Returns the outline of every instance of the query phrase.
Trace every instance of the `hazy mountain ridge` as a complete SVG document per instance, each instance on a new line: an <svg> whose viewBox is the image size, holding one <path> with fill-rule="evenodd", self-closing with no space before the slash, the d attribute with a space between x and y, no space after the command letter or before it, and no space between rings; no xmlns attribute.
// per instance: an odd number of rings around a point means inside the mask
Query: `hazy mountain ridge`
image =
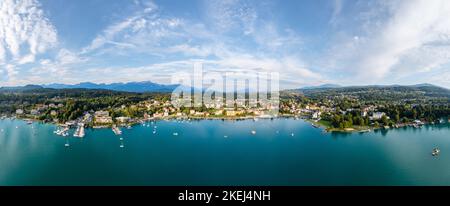
<svg viewBox="0 0 450 206"><path fill-rule="evenodd" d="M145 92L171 92L180 85L176 84L170 85L159 84L148 81L143 82L139 82L117 83L105 84L103 83L99 84L88 82L84 82L77 84L72 85L68 84L53 84L41 85L45 88L60 89L101 89L117 91L132 92L142 93Z"/></svg>
<svg viewBox="0 0 450 206"><path fill-rule="evenodd" d="M410 94L417 94L431 96L450 97L450 90L445 88L425 83L426 84L406 85L378 85L356 86L343 86L332 84L328 84L316 86L304 87L299 89L283 90L283 92L291 92L300 93L309 96L322 95L355 94L368 96L371 93L380 93L378 94L387 93L393 93L401 95ZM109 84L99 84L88 82L70 85L71 84L58 84L36 85L31 85L12 87L0 87L0 92L15 92L38 91L36 90L44 91L56 89L57 90L79 89L88 90L106 90L124 92L144 93L147 92L171 92L180 85L169 85L159 84L148 81L144 82L113 83ZM181 87L184 89L188 89L188 87Z"/></svg>

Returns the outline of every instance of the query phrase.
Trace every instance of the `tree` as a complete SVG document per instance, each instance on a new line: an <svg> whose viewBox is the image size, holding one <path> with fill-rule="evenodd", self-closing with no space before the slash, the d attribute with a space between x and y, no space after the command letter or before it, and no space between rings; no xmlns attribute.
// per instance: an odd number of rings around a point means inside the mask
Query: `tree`
<svg viewBox="0 0 450 206"><path fill-rule="evenodd" d="M385 124L385 126L389 124L389 121L386 115L383 115L381 119L381 120L383 124L384 126Z"/></svg>

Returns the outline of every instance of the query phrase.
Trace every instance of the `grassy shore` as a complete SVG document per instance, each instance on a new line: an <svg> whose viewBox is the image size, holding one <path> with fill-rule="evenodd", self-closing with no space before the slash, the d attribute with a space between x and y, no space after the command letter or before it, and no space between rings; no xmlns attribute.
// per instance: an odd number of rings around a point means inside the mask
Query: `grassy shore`
<svg viewBox="0 0 450 206"><path fill-rule="evenodd" d="M363 132L375 129L378 129L373 127L367 126L354 126L350 128L334 128L331 123L330 121L322 120L316 121L310 120L308 119L307 121L316 126L324 129L325 131L330 132Z"/></svg>

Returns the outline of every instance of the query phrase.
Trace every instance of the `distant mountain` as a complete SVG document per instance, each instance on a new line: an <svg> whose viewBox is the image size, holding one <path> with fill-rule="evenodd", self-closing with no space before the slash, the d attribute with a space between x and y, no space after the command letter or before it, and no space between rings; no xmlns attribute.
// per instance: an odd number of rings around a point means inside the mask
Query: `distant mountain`
<svg viewBox="0 0 450 206"><path fill-rule="evenodd" d="M172 85L167 85L159 84L148 81L142 82L133 82L123 83L99 84L88 82L84 82L77 84L72 85L66 84L53 84L41 85L45 88L62 89L101 89L117 91L130 92L136 92L140 93L149 92L171 92L180 85L176 84Z"/></svg>
<svg viewBox="0 0 450 206"><path fill-rule="evenodd" d="M38 85L28 85L24 86L8 87L0 87L0 92L19 92L28 91L32 90L43 89L43 87Z"/></svg>
<svg viewBox="0 0 450 206"><path fill-rule="evenodd" d="M338 88L342 86L335 84L322 84L324 85L314 86L309 86L301 88L302 89L315 89L330 88Z"/></svg>

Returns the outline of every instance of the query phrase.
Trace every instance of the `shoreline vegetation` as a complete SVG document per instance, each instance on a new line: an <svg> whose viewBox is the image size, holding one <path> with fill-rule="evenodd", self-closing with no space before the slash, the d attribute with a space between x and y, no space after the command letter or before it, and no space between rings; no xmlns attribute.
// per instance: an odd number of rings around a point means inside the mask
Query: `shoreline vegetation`
<svg viewBox="0 0 450 206"><path fill-rule="evenodd" d="M249 99L250 93L240 94L234 92L234 98L226 99L230 94L219 93L212 96L212 101L195 105L191 107L176 107L172 105L170 93L137 93L106 90L84 89L51 89L32 86L10 89L0 89L0 118L12 117L31 121L39 121L56 124L61 127L96 128L113 127L126 127L147 121L172 119L189 120L196 120L211 119L236 121L244 119L283 118L287 117L303 119L311 123L313 127L321 128L328 132L368 132L378 129L398 128L408 126L419 128L426 124L439 124L447 122L450 116L450 91L443 88L427 85L422 86L399 86L383 87L379 86L287 90L279 92L279 98L274 101L270 99Z"/></svg>
<svg viewBox="0 0 450 206"><path fill-rule="evenodd" d="M447 121L442 121L438 123L429 123L421 122L420 124L414 123L410 123L394 125L393 127L385 126L376 127L372 126L356 126L348 128L333 128L331 121L321 120L313 120L306 117L300 117L295 115L289 114L284 114L277 116L265 116L261 117L253 116L227 117L201 117L191 116L183 117L171 116L159 118L155 118L141 119L131 122L120 124L107 124L101 125L87 126L82 123L81 127L85 128L100 129L105 128L109 128L113 129L114 133L121 134L119 127L128 128L141 124L145 124L146 122L165 121L177 120L182 121L193 121L210 120L233 121L251 120L256 121L260 119L269 119L273 120L285 118L290 118L298 120L300 119L306 122L311 124L311 126L322 130L326 133L330 132L331 133L335 132L340 133L361 133L372 132L376 130L386 130L407 127L421 128L426 125L434 125L441 124L450 123L450 119ZM64 123L57 123L45 121L37 119L30 118L13 116L1 115L0 120L9 119L16 119L27 122L28 124L32 124L34 122L53 124L59 127L65 128L67 129L77 127L75 126L79 124L74 124L68 125ZM84 137L82 136L76 136L79 137Z"/></svg>

